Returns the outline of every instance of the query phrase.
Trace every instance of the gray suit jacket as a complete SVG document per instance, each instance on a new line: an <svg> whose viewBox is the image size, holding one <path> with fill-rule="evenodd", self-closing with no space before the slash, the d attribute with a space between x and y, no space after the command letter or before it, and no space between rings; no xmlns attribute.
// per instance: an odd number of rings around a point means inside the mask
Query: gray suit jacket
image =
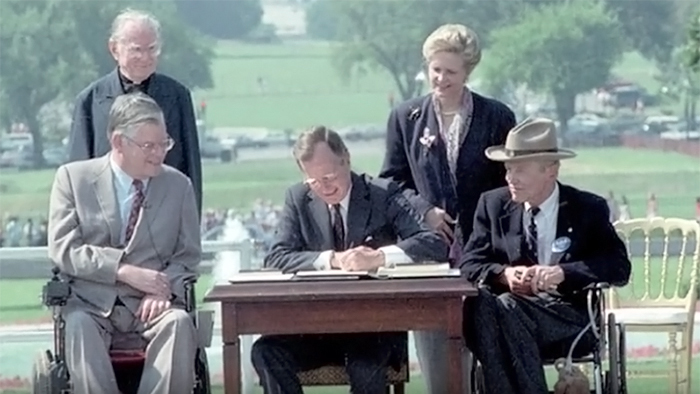
<svg viewBox="0 0 700 394"><path fill-rule="evenodd" d="M436 232L429 230L415 210L401 192L397 184L390 181L352 173L352 189L349 202L346 239L348 245L360 245L371 235L372 241L368 246L375 248L395 244L416 262L425 261L447 261L448 246ZM333 249L333 240L328 207L306 184L300 183L288 189L286 194L285 203L277 229L276 238L264 261L264 266L290 272L301 270L314 270L313 263L322 251Z"/></svg>
<svg viewBox="0 0 700 394"><path fill-rule="evenodd" d="M116 281L116 273L120 264L127 263L164 272L169 276L176 303L184 301L184 288L183 281L196 275L201 258L201 244L199 218L196 209L194 193L190 180L174 168L165 165L161 174L149 180L144 205L131 240L124 248L120 246L120 235L123 230L108 155L99 158L71 163L62 166L57 170L50 197L48 236L49 258L71 282L72 293L68 306L83 308L103 316L108 316L118 296L130 310L136 311L144 294L128 285Z"/></svg>
<svg viewBox="0 0 700 394"><path fill-rule="evenodd" d="M156 101L163 111L168 134L176 141L174 147L166 156L165 163L181 171L190 178L194 187L197 205L200 215L202 200L202 184L201 161L198 134L190 91L184 86L170 77L157 73L152 76L146 93ZM124 93L119 78L117 69L92 83L79 94L76 99L68 145L69 161L84 160L103 156L111 149L107 133L108 114L115 98Z"/></svg>

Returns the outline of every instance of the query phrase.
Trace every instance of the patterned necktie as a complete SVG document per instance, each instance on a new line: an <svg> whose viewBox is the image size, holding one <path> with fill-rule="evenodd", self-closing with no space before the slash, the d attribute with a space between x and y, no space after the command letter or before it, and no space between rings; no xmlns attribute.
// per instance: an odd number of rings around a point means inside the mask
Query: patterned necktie
<svg viewBox="0 0 700 394"><path fill-rule="evenodd" d="M539 207L532 207L529 209L530 217L530 221L528 226L527 237L527 242L528 256L534 264L539 264L538 255L538 232L536 223L535 218L541 210Z"/></svg>
<svg viewBox="0 0 700 394"><path fill-rule="evenodd" d="M344 225L341 212L341 208L340 204L335 204L332 209L333 213L333 230L334 250L338 252L345 250L345 234Z"/></svg>
<svg viewBox="0 0 700 394"><path fill-rule="evenodd" d="M132 237L134 232L139 215L140 210L143 204L145 197L143 190L144 186L142 180L135 179L132 183L135 190L135 194L133 200L131 210L128 219L126 228L125 239L125 244L128 244Z"/></svg>

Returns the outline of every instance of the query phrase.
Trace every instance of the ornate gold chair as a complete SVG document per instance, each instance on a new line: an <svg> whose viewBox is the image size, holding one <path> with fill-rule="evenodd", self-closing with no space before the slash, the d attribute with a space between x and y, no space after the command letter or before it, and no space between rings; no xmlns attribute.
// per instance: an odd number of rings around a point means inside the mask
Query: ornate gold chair
<svg viewBox="0 0 700 394"><path fill-rule="evenodd" d="M691 394L692 339L698 291L698 272L700 264L700 225L697 221L671 218L652 218L650 219L636 219L615 222L614 226L625 242L633 264L631 281L626 287L609 290L609 312L614 313L616 320L624 325L628 332L666 332L669 337L669 370L662 373L669 376L669 393ZM632 371L627 370L630 376L649 377L658 375L658 371ZM680 346L676 338L679 332L681 335ZM633 279L638 276L643 276L643 281Z"/></svg>
<svg viewBox="0 0 700 394"><path fill-rule="evenodd" d="M343 366L324 366L317 369L301 372L297 375L301 382L302 386L330 386L349 385L349 378ZM393 394L405 394L405 385L409 380L408 362L403 362L399 371L394 370L392 367L387 368L387 381L388 385L386 391L387 394L392 393L391 389L393 386Z"/></svg>

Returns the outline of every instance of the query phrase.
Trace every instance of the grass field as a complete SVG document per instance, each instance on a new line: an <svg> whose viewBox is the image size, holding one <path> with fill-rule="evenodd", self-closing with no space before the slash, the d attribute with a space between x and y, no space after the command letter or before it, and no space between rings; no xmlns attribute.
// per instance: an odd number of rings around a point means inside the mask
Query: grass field
<svg viewBox="0 0 700 394"><path fill-rule="evenodd" d="M581 149L576 159L565 161L562 167L562 181L605 196L611 190L619 199L623 194L628 198L633 216L644 216L646 211L646 200L649 192L654 192L659 200L660 216L694 218L694 206L696 197L700 196L700 160L678 154L653 151L637 151L619 148L599 149ZM286 187L302 179L293 159L245 160L236 164L223 164L213 163L204 165L204 206L214 208L250 208L255 199L265 198L281 204ZM0 172L0 182L7 190L0 195L1 206L0 213L23 213L33 216L42 216L46 214L50 189L54 170L28 172ZM353 154L353 165L356 170L376 174L381 165L383 154L381 141L366 149Z"/></svg>
<svg viewBox="0 0 700 394"><path fill-rule="evenodd" d="M333 43L311 41L289 42L278 45L254 45L236 42L220 41L216 49L217 57L212 66L214 88L194 91L197 101L207 100L207 123L212 127L240 127L301 128L320 123L335 126L372 123L384 124L388 113L388 95L393 91L399 101L398 92L390 75L385 70L368 70L363 76L344 82L332 64ZM657 68L636 53L630 53L625 55L612 71L616 75L638 83L647 88L650 93L656 93L660 86L653 76ZM262 77L266 83L265 93L260 92L257 82L257 77ZM470 80L478 81L484 67L477 67ZM489 54L486 50L483 55L482 66L489 62Z"/></svg>

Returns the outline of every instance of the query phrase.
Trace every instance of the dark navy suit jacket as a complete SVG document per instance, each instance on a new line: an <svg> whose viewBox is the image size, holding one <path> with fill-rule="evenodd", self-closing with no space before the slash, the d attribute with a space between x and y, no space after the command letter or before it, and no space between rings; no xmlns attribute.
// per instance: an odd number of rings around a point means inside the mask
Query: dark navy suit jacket
<svg viewBox="0 0 700 394"><path fill-rule="evenodd" d="M453 218L457 217L461 231L461 244L465 244L471 232L474 213L479 196L484 192L505 185L505 170L502 163L493 162L487 159L484 152L488 146L504 144L507 133L515 126L515 117L512 111L501 102L473 93L473 118L467 135L460 149L457 164L456 184L454 184L448 165L444 140L438 137L429 149L419 142L427 127L433 135L440 136L439 127L430 94L404 102L391 111L387 127L386 154L379 176L398 182L403 189L404 193L422 216L433 207L439 207L446 210Z"/></svg>
<svg viewBox="0 0 700 394"><path fill-rule="evenodd" d="M175 145L165 158L165 163L179 170L191 179L194 189L200 215L202 203L202 176L198 134L190 92L186 87L170 77L156 73L151 76L146 93L156 101L163 111L168 134L174 139ZM68 145L69 161L83 160L103 156L111 149L107 133L108 114L115 98L124 93L117 69L95 81L78 94L76 99Z"/></svg>
<svg viewBox="0 0 700 394"><path fill-rule="evenodd" d="M568 237L571 242L569 247L561 256L559 263L565 273L565 279L558 289L561 294L579 305L586 305L586 293L580 291L590 284L604 282L617 286L623 286L628 282L631 271L631 264L624 244L617 234L609 219L609 209L605 199L597 195L559 184L559 208L557 221L556 238ZM530 265L534 264L523 257L523 204L512 201L510 192L506 186L483 194L479 201L475 216L473 232L464 250L460 264L463 273L471 282L480 282L491 286L500 287L496 280L507 266Z"/></svg>
<svg viewBox="0 0 700 394"><path fill-rule="evenodd" d="M374 179L366 175L352 174L352 188L349 201L347 220L347 244L358 246L362 244L374 248L395 244L417 263L423 261L446 261L448 249L438 234L426 227L421 218L399 189L397 185L384 179ZM313 270L312 264L323 250L333 250L333 240L328 206L305 183L298 183L287 190L285 203L277 229L274 243L264 260L264 266L291 272L302 270ZM372 240L371 245L364 242L369 236Z"/></svg>

